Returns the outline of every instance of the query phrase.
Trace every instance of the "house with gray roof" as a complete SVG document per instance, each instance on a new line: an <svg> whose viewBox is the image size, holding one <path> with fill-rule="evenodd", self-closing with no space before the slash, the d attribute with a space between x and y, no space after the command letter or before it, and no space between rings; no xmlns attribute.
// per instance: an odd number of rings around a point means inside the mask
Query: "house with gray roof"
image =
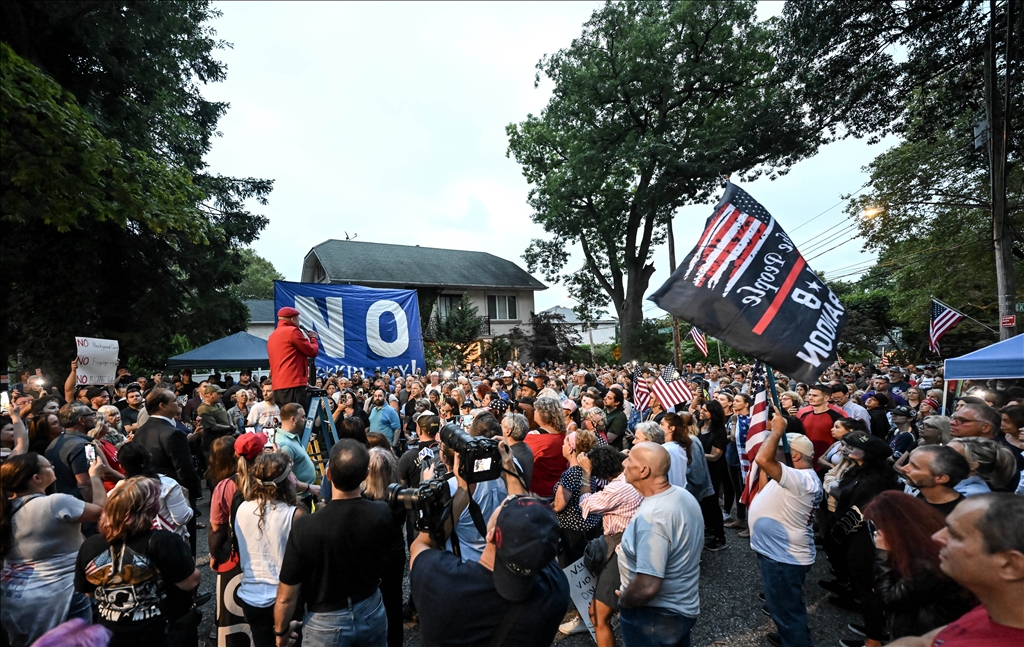
<svg viewBox="0 0 1024 647"><path fill-rule="evenodd" d="M301 282L354 284L368 287L417 290L422 322L431 321L436 310L443 318L449 310L457 307L464 293L477 308L484 321L480 334L481 341L505 334L515 326L528 327L534 311L534 292L546 289L545 285L514 263L486 252L374 243L362 241L330 239L312 248L304 258L301 276ZM429 325L424 327L424 339L429 341L432 337Z"/></svg>
<svg viewBox="0 0 1024 647"><path fill-rule="evenodd" d="M584 323L572 309L562 306L554 306L541 312L548 314L562 315L566 323L571 325L581 336L584 343L588 343L592 339L594 344L615 344L618 321L614 318L599 319L592 321L589 327Z"/></svg>
<svg viewBox="0 0 1024 647"><path fill-rule="evenodd" d="M270 334L274 331L277 322L275 313L273 300L255 300L251 299L242 301L249 310L249 325L247 329L248 333L263 339L269 339Z"/></svg>

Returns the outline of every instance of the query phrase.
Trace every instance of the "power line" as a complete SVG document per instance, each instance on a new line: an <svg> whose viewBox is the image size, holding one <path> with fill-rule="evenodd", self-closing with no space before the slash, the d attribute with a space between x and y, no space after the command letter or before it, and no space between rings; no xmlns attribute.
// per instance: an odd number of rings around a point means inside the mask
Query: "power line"
<svg viewBox="0 0 1024 647"><path fill-rule="evenodd" d="M842 199L838 202L822 212L794 228L790 230L791 234L832 210L843 203L861 192L871 184L867 182L860 187L857 191Z"/></svg>

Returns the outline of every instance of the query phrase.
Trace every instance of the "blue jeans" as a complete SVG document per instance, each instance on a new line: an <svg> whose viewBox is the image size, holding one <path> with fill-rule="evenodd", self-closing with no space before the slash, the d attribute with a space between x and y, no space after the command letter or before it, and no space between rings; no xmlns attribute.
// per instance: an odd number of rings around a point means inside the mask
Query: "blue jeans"
<svg viewBox="0 0 1024 647"><path fill-rule="evenodd" d="M625 647L691 647L690 633L698 619L674 613L667 609L656 607L625 608L620 606L620 630Z"/></svg>
<svg viewBox="0 0 1024 647"><path fill-rule="evenodd" d="M303 643L304 647L387 647L387 620L382 598L378 590L367 598L338 611L322 613L307 613L302 630Z"/></svg>
<svg viewBox="0 0 1024 647"><path fill-rule="evenodd" d="M806 575L811 570L811 565L803 566L779 562L757 553L762 586L769 612L778 630L783 647L812 647L808 626L807 615L803 592L803 586Z"/></svg>

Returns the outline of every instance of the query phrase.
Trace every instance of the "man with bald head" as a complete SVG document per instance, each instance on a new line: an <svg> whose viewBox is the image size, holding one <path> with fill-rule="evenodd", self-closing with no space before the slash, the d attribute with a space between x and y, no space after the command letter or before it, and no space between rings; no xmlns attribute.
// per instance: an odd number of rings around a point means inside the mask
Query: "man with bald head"
<svg viewBox="0 0 1024 647"><path fill-rule="evenodd" d="M690 646L690 634L699 614L698 584L704 537L704 525L699 503L686 489L669 484L670 455L662 446L649 442L635 444L623 464L626 481L645 497L643 502L623 533L618 558L621 582L619 603L621 633L626 647L638 647L649 644Z"/></svg>

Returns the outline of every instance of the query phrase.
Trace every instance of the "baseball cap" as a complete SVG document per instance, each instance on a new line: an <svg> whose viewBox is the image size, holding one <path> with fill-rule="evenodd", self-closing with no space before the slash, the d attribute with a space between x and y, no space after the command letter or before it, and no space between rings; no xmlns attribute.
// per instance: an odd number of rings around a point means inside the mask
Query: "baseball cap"
<svg viewBox="0 0 1024 647"><path fill-rule="evenodd" d="M893 454L888 444L879 438L865 434L856 434L850 433L843 437L843 442L852 447L862 450L867 454L876 456L882 458L888 458Z"/></svg>
<svg viewBox="0 0 1024 647"><path fill-rule="evenodd" d="M787 433L786 437L790 448L812 460L814 456L814 450L812 441L806 436L802 434L792 433Z"/></svg>
<svg viewBox="0 0 1024 647"><path fill-rule="evenodd" d="M207 384L203 389L203 395L208 395L214 393L219 393L225 391L219 385L215 384Z"/></svg>
<svg viewBox="0 0 1024 647"><path fill-rule="evenodd" d="M98 386L91 386L86 391L86 397L90 399L101 396L104 393L106 393L106 389L102 387Z"/></svg>
<svg viewBox="0 0 1024 647"><path fill-rule="evenodd" d="M292 307L285 306L279 309L277 315L278 318L288 318L296 316L300 314L298 310Z"/></svg>
<svg viewBox="0 0 1024 647"><path fill-rule="evenodd" d="M249 460L253 460L263 451L268 439L267 435L260 433L245 433L236 438L234 444L234 450L237 455L242 456Z"/></svg>
<svg viewBox="0 0 1024 647"><path fill-rule="evenodd" d="M916 417L916 412L911 407L902 405L894 408L891 412L893 416L901 416L913 419Z"/></svg>
<svg viewBox="0 0 1024 647"><path fill-rule="evenodd" d="M529 597L535 583L535 575L554 560L557 554L560 531L557 518L549 506L538 498L526 496L507 499L499 511L494 530L493 540L496 548L493 575L493 582L496 590L504 599L514 602L522 601Z"/></svg>
<svg viewBox="0 0 1024 647"><path fill-rule="evenodd" d="M571 412L576 411L577 407L576 403L572 400L567 398L561 404L562 408L566 410Z"/></svg>
<svg viewBox="0 0 1024 647"><path fill-rule="evenodd" d="M489 407L499 418L507 412L509 405L507 401L501 398L492 398L489 404Z"/></svg>
<svg viewBox="0 0 1024 647"><path fill-rule="evenodd" d="M503 372L501 376L503 378L507 378L505 377L511 378L512 376L512 372L507 370Z"/></svg>

